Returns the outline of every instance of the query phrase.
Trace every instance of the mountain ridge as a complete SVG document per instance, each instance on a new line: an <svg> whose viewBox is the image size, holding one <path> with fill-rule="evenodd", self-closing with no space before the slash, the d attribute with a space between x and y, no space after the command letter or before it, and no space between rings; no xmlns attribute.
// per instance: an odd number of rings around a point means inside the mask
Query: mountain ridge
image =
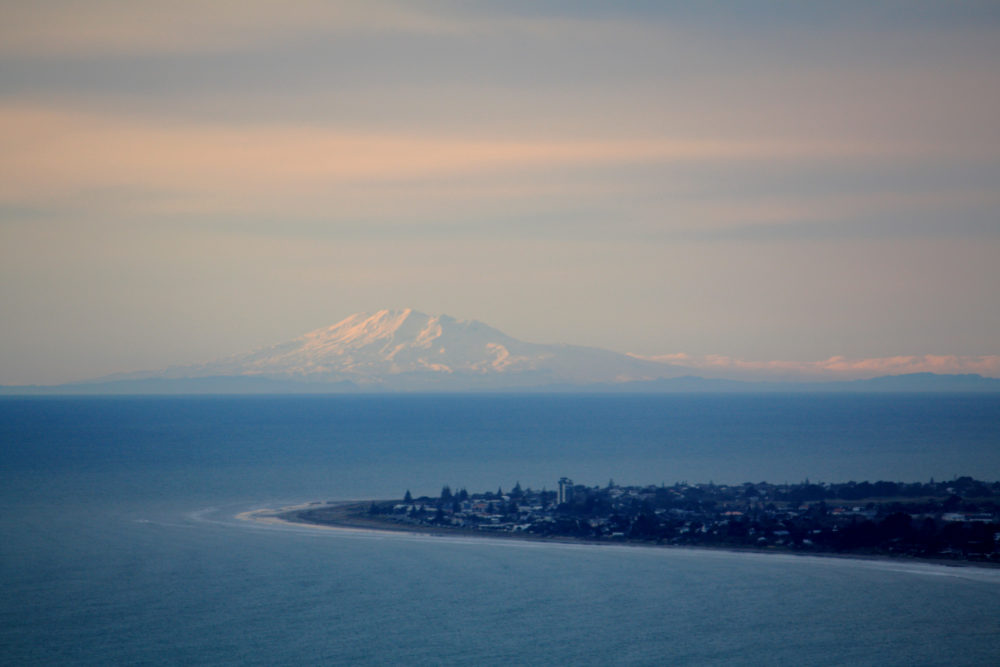
<svg viewBox="0 0 1000 667"><path fill-rule="evenodd" d="M614 382L656 379L676 374L674 366L597 348L569 345L522 342L478 320L460 320L447 315L433 316L408 308L354 314L332 325L311 331L292 340L201 364L171 367L163 370L117 374L96 379L101 382L243 376L306 382L353 382L362 387L415 390L422 384L460 389L485 385L487 379L497 386L509 387L568 382L575 383Z"/></svg>
<svg viewBox="0 0 1000 667"><path fill-rule="evenodd" d="M101 380L55 385L0 386L0 396L63 395L263 395L296 394L460 393L498 394L507 393L530 394L769 394L793 393L936 394L1000 394L1000 379L987 378L977 374L955 374L914 373L857 380L816 382L751 381L685 376L644 381L582 384L556 383L515 386L465 386L461 388L441 385L430 387L401 383L394 386L361 386L349 380L334 382L318 382L272 379L260 376L209 376L197 378L160 378Z"/></svg>
<svg viewBox="0 0 1000 667"><path fill-rule="evenodd" d="M291 340L224 357L205 363L110 375L90 380L51 386L0 386L1 394L64 393L168 393L307 393L507 391L526 392L684 393L722 392L843 391L884 392L940 391L971 392L1000 391L1000 380L973 374L957 375L918 373L883 376L861 380L803 381L754 381L696 376L691 368L591 347L522 342L484 323L441 315L433 316L409 308L353 314L332 325L313 330Z"/></svg>

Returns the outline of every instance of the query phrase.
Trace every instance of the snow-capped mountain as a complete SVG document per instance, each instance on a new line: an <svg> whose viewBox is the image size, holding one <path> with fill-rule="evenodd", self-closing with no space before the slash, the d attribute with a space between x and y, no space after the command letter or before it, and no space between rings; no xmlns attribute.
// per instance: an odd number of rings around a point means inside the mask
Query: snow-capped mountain
<svg viewBox="0 0 1000 667"><path fill-rule="evenodd" d="M363 387L397 389L537 386L547 384L583 384L654 379L671 375L672 366L600 349L576 346L535 344L519 341L481 322L458 320L447 315L431 316L409 309L355 314L331 326L312 331L290 341L200 365L175 367L162 371L127 374L113 379L252 377L322 383L350 381Z"/></svg>
<svg viewBox="0 0 1000 667"><path fill-rule="evenodd" d="M444 315L434 317L408 309L355 314L331 326L307 333L293 340L199 365L177 366L162 370L119 374L65 385L0 387L0 394L80 393L85 394L261 394L372 391L560 391L669 393L809 391L903 391L1000 392L1000 380L976 375L911 374L845 382L748 382L722 378L708 379L695 376L696 368L635 357L597 348L568 345L537 344L519 341L479 321L463 321Z"/></svg>

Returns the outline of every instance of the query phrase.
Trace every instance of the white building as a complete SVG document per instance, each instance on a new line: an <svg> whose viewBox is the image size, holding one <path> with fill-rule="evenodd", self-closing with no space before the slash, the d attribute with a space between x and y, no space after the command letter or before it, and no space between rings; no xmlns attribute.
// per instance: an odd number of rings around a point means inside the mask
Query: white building
<svg viewBox="0 0 1000 667"><path fill-rule="evenodd" d="M571 479L564 477L558 481L558 504L562 504L570 502L572 500L573 492L573 483Z"/></svg>

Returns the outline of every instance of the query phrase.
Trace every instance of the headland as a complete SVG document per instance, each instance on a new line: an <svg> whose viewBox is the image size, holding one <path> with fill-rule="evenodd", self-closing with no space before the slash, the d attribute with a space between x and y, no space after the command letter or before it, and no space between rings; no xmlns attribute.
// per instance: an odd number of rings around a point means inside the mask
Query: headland
<svg viewBox="0 0 1000 667"><path fill-rule="evenodd" d="M797 484L746 483L741 485L692 484L680 483L670 486L584 486L562 477L554 491L535 491L517 484L508 491L473 493L444 486L440 496L415 498L407 491L403 499L320 503L245 513L240 518L330 528L568 542L691 547L857 557L892 557L961 564L1000 565L1000 483L961 477L949 481L905 484L895 482L816 484L807 481Z"/></svg>

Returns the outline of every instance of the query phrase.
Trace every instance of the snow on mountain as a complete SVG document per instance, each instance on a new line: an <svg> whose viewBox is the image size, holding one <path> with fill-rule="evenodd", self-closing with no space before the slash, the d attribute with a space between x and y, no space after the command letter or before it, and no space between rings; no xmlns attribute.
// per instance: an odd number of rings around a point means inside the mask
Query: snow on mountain
<svg viewBox="0 0 1000 667"><path fill-rule="evenodd" d="M589 347L524 343L478 321L463 321L444 315L434 317L407 309L355 314L331 326L310 332L293 340L200 365L176 366L164 370L119 374L66 385L26 387L0 387L0 394L90 393L95 394L227 394L325 393L361 391L413 391L518 390L668 393L672 392L879 391L1000 391L1000 380L973 375L913 374L845 382L750 382L692 377L690 368Z"/></svg>
<svg viewBox="0 0 1000 667"><path fill-rule="evenodd" d="M600 349L566 345L547 345L521 342L481 322L458 320L447 315L431 316L409 309L355 314L329 327L312 331L293 340L196 366L173 367L161 372L129 374L128 378L188 378L230 376L255 376L277 379L322 382L351 381L364 386L417 389L427 386L452 387L528 386L542 384L612 382L653 379L671 375L671 366Z"/></svg>

